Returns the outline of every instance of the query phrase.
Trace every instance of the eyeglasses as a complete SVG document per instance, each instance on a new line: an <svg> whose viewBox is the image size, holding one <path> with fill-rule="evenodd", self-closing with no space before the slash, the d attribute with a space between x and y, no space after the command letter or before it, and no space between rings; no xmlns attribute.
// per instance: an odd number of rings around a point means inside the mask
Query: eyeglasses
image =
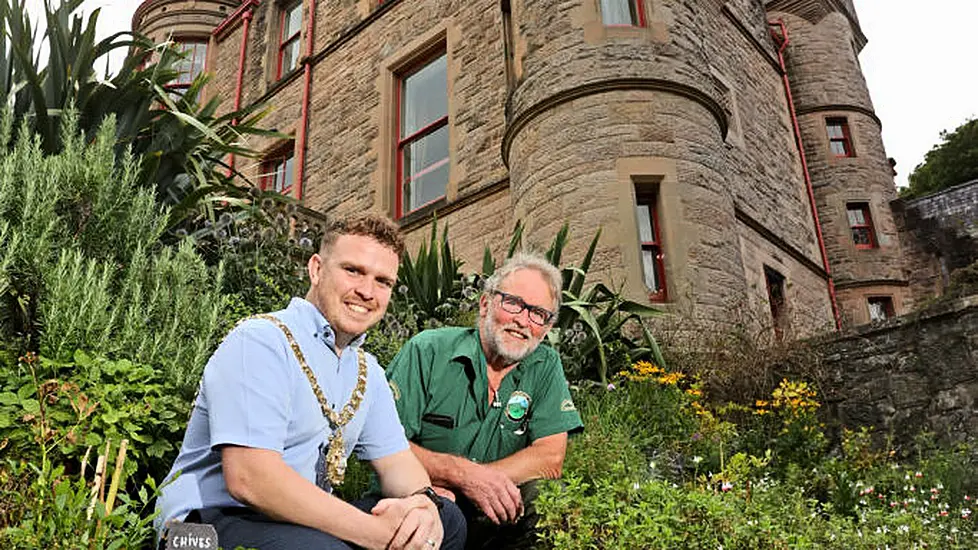
<svg viewBox="0 0 978 550"><path fill-rule="evenodd" d="M527 309L529 320L533 323L540 326L544 326L550 323L555 316L555 313L546 309L528 304L520 297L496 290L493 294L500 296L500 305L503 310L510 314L517 315Z"/></svg>

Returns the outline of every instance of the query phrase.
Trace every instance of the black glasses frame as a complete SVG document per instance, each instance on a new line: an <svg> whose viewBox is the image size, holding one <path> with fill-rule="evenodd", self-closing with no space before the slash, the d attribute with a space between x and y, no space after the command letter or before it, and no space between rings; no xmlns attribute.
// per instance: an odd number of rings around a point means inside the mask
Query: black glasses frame
<svg viewBox="0 0 978 550"><path fill-rule="evenodd" d="M528 311L528 317L531 322L539 326L545 326L551 323L556 315L556 313L541 307L527 304L521 297L497 290L492 293L501 297L500 306L503 310L516 316L526 310Z"/></svg>

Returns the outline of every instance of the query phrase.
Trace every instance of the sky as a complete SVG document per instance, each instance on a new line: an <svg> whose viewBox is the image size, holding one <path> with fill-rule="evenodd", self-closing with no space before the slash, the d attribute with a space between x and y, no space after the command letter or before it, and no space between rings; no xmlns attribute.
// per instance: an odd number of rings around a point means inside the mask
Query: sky
<svg viewBox="0 0 978 550"><path fill-rule="evenodd" d="M883 139L888 155L897 161L897 185L904 186L912 169L923 161L925 154L939 142L941 130L952 130L972 118L978 117L978 75L975 59L978 54L978 44L971 33L978 18L978 0L928 0L924 5L916 0L854 0L863 31L870 41L859 57L876 111L883 124ZM86 0L82 8L86 13L101 7L98 29L101 36L130 28L132 15L141 0ZM28 8L36 15L42 13L44 0L27 0Z"/></svg>

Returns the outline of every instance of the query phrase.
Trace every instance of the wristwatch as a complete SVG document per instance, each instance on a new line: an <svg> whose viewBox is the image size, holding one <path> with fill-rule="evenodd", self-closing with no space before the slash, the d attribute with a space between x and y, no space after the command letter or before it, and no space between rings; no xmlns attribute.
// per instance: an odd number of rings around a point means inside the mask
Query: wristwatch
<svg viewBox="0 0 978 550"><path fill-rule="evenodd" d="M443 502L436 493L431 486L426 486L412 493L412 496L417 495L423 495L430 499L435 505L438 510L441 510L443 506Z"/></svg>

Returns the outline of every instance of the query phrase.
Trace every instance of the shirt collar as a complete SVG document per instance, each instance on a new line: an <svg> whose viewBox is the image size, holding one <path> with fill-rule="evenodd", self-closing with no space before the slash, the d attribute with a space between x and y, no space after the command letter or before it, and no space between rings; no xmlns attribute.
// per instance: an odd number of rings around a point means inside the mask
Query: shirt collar
<svg viewBox="0 0 978 550"><path fill-rule="evenodd" d="M288 309L294 311L303 328L313 333L314 337L321 340L331 348L335 349L335 333L329 322L318 308L310 302L301 297L293 297L290 302ZM356 348L361 347L366 338L366 334L361 334L352 340L347 347Z"/></svg>

